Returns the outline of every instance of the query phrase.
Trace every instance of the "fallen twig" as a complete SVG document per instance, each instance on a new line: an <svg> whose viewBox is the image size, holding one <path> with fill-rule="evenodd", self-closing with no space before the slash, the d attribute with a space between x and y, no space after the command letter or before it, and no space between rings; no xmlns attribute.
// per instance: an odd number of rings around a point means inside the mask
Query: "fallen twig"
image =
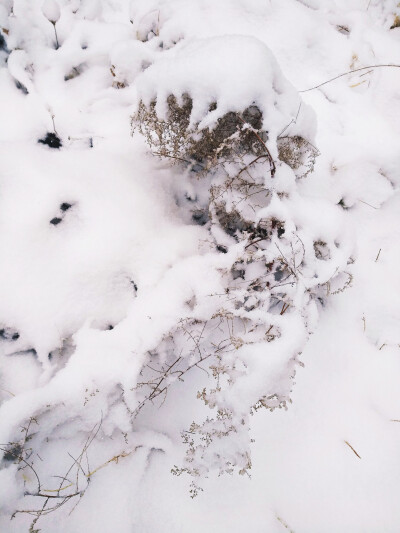
<svg viewBox="0 0 400 533"><path fill-rule="evenodd" d="M350 448L357 457L361 459L361 457L348 441L344 440L346 441L344 441L346 445Z"/></svg>

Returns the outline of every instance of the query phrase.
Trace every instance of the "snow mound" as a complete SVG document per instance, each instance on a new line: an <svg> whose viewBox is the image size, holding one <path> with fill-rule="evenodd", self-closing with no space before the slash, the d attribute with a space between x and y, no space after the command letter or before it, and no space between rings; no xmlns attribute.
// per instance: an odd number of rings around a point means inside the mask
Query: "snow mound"
<svg viewBox="0 0 400 533"><path fill-rule="evenodd" d="M315 134L316 122L312 110L302 103L297 91L284 77L273 55L266 45L256 38L237 35L231 35L202 39L196 39L185 41L166 51L147 69L137 79L138 98L147 105L156 100L156 111L160 118L166 118L168 110L167 100L170 95L175 96L180 102L183 95L188 95L194 100L190 118L190 126L198 124L199 128L213 127L219 118L223 117L227 112L237 112L255 104L261 111L264 118L264 128L274 140L289 123L297 121L291 130L292 136L300 133L312 142Z"/></svg>
<svg viewBox="0 0 400 533"><path fill-rule="evenodd" d="M56 23L59 19L61 15L60 7L58 3L54 0L45 0L45 1L42 6L42 11L44 15L52 24L56 24Z"/></svg>

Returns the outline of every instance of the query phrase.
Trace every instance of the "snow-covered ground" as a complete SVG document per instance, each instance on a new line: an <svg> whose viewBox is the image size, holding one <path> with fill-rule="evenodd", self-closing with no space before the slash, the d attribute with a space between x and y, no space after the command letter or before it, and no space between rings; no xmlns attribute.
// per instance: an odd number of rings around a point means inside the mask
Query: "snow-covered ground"
<svg viewBox="0 0 400 533"><path fill-rule="evenodd" d="M400 6L393 0L0 0L0 441L4 456L0 464L0 533L87 533L243 533L395 533L400 531L400 275ZM277 338L239 343L237 361L224 354L230 379L202 398L238 416L235 430L218 440L215 421L209 422L214 440L203 459L192 453L200 471L198 496L190 499L190 476L170 473L189 464L180 432L216 413L196 397L208 380L192 353L182 382L167 374L168 394L151 403L138 387L156 349L167 359L176 325L216 318L228 275L254 244L220 231L211 212L223 204L210 204L210 221L190 216L189 201L203 214L211 181L153 155L133 119L141 101L148 105L156 98L156 112L163 117L169 95L193 97L191 125L212 126L229 111L239 112L256 103L268 124L267 147L278 168L264 181L273 198L260 207L257 218L284 217L287 234L270 237L279 252L260 248L249 260L250 270L261 253L272 262L292 249L294 276L301 279L277 313L266 289L249 313L238 282L231 291L235 318L263 327L262 305ZM320 151L311 172L298 179L286 164L278 164L276 139L287 126L287 134L303 137ZM331 250L313 263L309 251L318 242ZM277 409L249 409L264 393ZM217 475L232 464L242 473ZM301 254L303 270L295 262Z"/></svg>

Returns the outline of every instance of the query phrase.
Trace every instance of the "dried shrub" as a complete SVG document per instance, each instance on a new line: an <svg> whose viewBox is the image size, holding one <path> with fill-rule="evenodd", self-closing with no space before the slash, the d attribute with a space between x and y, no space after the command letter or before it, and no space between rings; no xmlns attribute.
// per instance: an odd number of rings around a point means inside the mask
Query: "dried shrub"
<svg viewBox="0 0 400 533"><path fill-rule="evenodd" d="M320 152L309 142L305 139L299 136L286 136L280 138L277 140L279 159L289 165L295 173L297 178L301 179L307 177L314 170L316 159Z"/></svg>
<svg viewBox="0 0 400 533"><path fill-rule="evenodd" d="M326 261L330 259L331 257L330 251L328 246L327 243L321 240L319 240L314 242L314 250L316 258L322 260Z"/></svg>
<svg viewBox="0 0 400 533"><path fill-rule="evenodd" d="M241 113L229 112L217 120L217 124L212 128L206 128L199 130L197 125L190 127L190 119L193 106L193 101L189 95L183 94L180 104L174 95L170 95L167 99L168 110L166 119L159 118L156 111L156 100L147 105L140 101L136 114L132 118L132 124L145 138L153 153L158 156L171 158L196 165L202 170L209 170L219 159L243 153L250 154L257 156L265 153L265 148L254 134L254 130L265 143L268 134L262 130L262 113L256 105L247 108ZM210 111L216 110L216 104L210 105Z"/></svg>
<svg viewBox="0 0 400 533"><path fill-rule="evenodd" d="M141 101L132 120L133 128L144 136L153 154L168 159L186 174L199 178L193 182L208 187L207 205L196 203L197 194L192 194L188 200L194 222L210 228L207 252L230 254L231 259L218 268L222 294L209 294L206 302L199 302L196 293L187 305L188 312L147 355L147 361L141 372L142 378L135 388L139 403L134 415L138 415L144 407L155 402L163 403L172 384L184 380L187 373L193 369L202 371L207 384L196 396L216 413L201 423L195 422L182 435L187 451L183 466L171 470L176 476L186 472L197 480L214 468L220 473L248 473L251 467L248 432L250 415L260 409L286 408L301 346L293 353L282 353L283 365L281 383L266 385L261 375L266 369L258 367L261 391L238 412L234 393L237 383L245 384L249 375L248 348L284 341L284 330L294 314L307 327L309 309L315 301L323 302L329 294L329 287L310 282L307 289L303 282L306 256L330 261L329 247L322 239L314 243L313 253L307 255L303 241L295 231L289 231L287 221L271 215L259 216L260 210L268 207L274 193L281 202L290 195L286 190L272 190L276 165L267 146L268 136L260 109L255 104L239 112L228 112L211 128L200 129L198 124L191 125L193 102L189 94L184 94L179 100L171 94L167 99L167 115L163 118L158 117L156 101L146 105ZM313 171L318 151L301 136L282 137L277 140L280 160L289 165L297 178L305 177ZM201 488L193 480L190 493L193 498ZM209 317L204 317L204 308L209 309Z"/></svg>
<svg viewBox="0 0 400 533"><path fill-rule="evenodd" d="M391 30L396 28L400 27L400 17L399 15L395 15L395 16L392 26L390 28Z"/></svg>
<svg viewBox="0 0 400 533"><path fill-rule="evenodd" d="M227 391L240 377L246 375L247 370L245 362L241 357L240 347L261 342L271 342L281 335L278 328L261 320L255 321L245 316L247 311L243 308L234 312L221 310L208 320L189 318L180 321L178 325L169 332L155 350L149 352L148 362L141 372L142 379L135 389L141 399L135 413L136 416L149 402L164 402L171 384L177 381L183 381L188 372L196 368L214 379L214 385L197 392L197 398L202 400L209 408L216 410L216 415L200 423L193 422L188 431L182 431L182 438L187 447L184 467L176 467L171 471L176 475L187 473L196 478L206 475L214 465L218 470L219 475L237 470L241 474L247 473L251 466L248 449L232 450L223 454L221 449L230 448L230 439L239 433L248 434L248 423L244 417L235 412L226 405ZM261 397L257 405L267 407L266 399ZM278 404L285 404L285 398L280 398ZM268 406L271 410L274 406L271 401Z"/></svg>

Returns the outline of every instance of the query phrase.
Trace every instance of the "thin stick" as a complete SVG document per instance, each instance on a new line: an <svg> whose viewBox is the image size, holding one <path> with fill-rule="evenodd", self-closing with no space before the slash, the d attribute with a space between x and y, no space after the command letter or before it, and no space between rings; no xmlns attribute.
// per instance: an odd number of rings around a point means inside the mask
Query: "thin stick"
<svg viewBox="0 0 400 533"><path fill-rule="evenodd" d="M58 134L56 130L55 123L54 118L55 120L55 116L53 113L51 116L52 120L54 133L58 136Z"/></svg>
<svg viewBox="0 0 400 533"><path fill-rule="evenodd" d="M59 44L56 28L56 23L54 22L52 22L54 28L56 40L56 49L59 49L60 45Z"/></svg>
<svg viewBox="0 0 400 533"><path fill-rule="evenodd" d="M294 532L289 526L280 516L276 515L276 519L281 523L283 527L289 531L290 533L294 533Z"/></svg>
<svg viewBox="0 0 400 533"><path fill-rule="evenodd" d="M9 394L14 397L15 395L15 394L5 389L1 388L0 389L0 390L5 392Z"/></svg>
<svg viewBox="0 0 400 533"><path fill-rule="evenodd" d="M7 450L6 448L0 447L0 450L6 453L8 453L15 457L20 462L21 462L27 466L33 473L36 478L37 483L38 487L38 492L40 493L41 492L41 488L40 479L36 471L33 466L26 461L20 454L13 453L11 450Z"/></svg>
<svg viewBox="0 0 400 533"><path fill-rule="evenodd" d="M376 210L379 209L379 208L372 205L360 199L359 201L362 203L363 203L368 206Z"/></svg>
<svg viewBox="0 0 400 533"><path fill-rule="evenodd" d="M254 128L251 128L251 130L263 146L265 149L271 166L270 170L272 179L274 177L276 170L276 166L271 154L266 144L258 134ZM237 115L239 119L242 123L246 125L246 122L239 116L241 115Z"/></svg>
<svg viewBox="0 0 400 533"><path fill-rule="evenodd" d="M344 440L346 441L344 441L347 446L352 450L357 457L361 459L361 457L357 452L351 445L348 441Z"/></svg>
<svg viewBox="0 0 400 533"><path fill-rule="evenodd" d="M266 238L260 238L254 241L251 241L250 243L245 246L245 250L251 246L257 244L257 243L262 241L267 240L267 236Z"/></svg>
<svg viewBox="0 0 400 533"><path fill-rule="evenodd" d="M280 315L283 315L287 310L290 306L290 304L286 303L284 303L281 310Z"/></svg>
<svg viewBox="0 0 400 533"><path fill-rule="evenodd" d="M277 137L279 139L287 129L292 123L296 123L299 115L302 103L303 102L300 102L298 110L295 118L292 118L291 120L280 133Z"/></svg>

